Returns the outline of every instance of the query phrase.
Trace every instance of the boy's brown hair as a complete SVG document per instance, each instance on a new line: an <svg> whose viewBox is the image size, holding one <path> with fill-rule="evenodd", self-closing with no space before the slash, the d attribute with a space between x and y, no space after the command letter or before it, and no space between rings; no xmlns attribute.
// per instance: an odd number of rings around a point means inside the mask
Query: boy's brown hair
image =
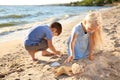
<svg viewBox="0 0 120 80"><path fill-rule="evenodd" d="M58 22L53 22L50 27L52 28L56 28L57 30L58 35L60 35L62 31L62 25Z"/></svg>

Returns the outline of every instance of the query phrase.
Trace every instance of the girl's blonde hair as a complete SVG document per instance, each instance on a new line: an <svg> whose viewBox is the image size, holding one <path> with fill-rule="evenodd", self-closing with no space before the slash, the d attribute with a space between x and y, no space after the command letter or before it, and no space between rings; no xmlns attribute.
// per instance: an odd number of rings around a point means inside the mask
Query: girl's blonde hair
<svg viewBox="0 0 120 80"><path fill-rule="evenodd" d="M85 17L86 21L88 21L88 24L92 27L98 27L96 31L93 33L91 33L93 39L93 43L94 49L98 49L98 48L102 47L103 42L102 33L102 21L101 14L98 12L92 12Z"/></svg>

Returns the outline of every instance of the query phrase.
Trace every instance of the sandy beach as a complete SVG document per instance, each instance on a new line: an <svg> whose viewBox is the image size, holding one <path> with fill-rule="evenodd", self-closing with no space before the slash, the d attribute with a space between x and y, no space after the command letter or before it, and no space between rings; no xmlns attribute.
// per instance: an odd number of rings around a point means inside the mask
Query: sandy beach
<svg viewBox="0 0 120 80"><path fill-rule="evenodd" d="M18 39L10 41L2 42L0 46L0 80L120 80L120 6L116 6L118 7L113 7L105 9L100 10L98 11L102 14L103 22L103 31L104 43L103 47L100 51L96 51L94 54L94 59L95 60L91 61L87 58L82 59L78 60L74 60L74 61L69 63L63 64L64 61L67 57L67 40L71 31L73 27L74 26L82 20L86 14L73 17L69 20L59 21L61 22L63 26L63 30L62 34L58 37L54 37L53 40L53 42L56 48L60 50L64 55L60 58L52 56L50 57L45 57L41 56L41 52L36 53L36 57L40 60L35 62L32 61L30 56L24 48L22 39ZM59 77L55 77L54 73L53 72L54 67L51 67L50 64L56 61L58 62L62 65L70 66L74 63L83 64L84 66L85 71L82 73L72 76L67 76L63 75Z"/></svg>

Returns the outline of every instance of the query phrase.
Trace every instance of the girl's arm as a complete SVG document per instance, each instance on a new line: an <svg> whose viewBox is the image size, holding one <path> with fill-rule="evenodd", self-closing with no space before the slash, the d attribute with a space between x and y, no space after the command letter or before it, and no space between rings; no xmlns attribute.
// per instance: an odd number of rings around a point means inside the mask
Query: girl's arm
<svg viewBox="0 0 120 80"><path fill-rule="evenodd" d="M76 34L74 33L70 43L70 56L73 56L74 59L74 47L76 38Z"/></svg>
<svg viewBox="0 0 120 80"><path fill-rule="evenodd" d="M93 60L93 51L94 51L93 38L94 38L92 34L90 34L90 46L89 59L92 60Z"/></svg>
<svg viewBox="0 0 120 80"><path fill-rule="evenodd" d="M74 33L70 42L70 56L66 59L64 63L72 61L74 58L74 47L76 38L76 34Z"/></svg>

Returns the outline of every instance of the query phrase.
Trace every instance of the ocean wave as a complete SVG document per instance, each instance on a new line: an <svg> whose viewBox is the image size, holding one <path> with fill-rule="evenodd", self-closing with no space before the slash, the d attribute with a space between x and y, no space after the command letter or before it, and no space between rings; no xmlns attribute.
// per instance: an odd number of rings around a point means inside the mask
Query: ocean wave
<svg viewBox="0 0 120 80"><path fill-rule="evenodd" d="M61 19L64 19L62 20L67 19L74 16L78 15L80 14L66 14L62 16Z"/></svg>
<svg viewBox="0 0 120 80"><path fill-rule="evenodd" d="M0 12L4 12L6 10L0 9Z"/></svg>
<svg viewBox="0 0 120 80"><path fill-rule="evenodd" d="M30 28L29 26L19 27L21 26L16 26L12 27L14 26L11 26L7 27L2 27L0 30L0 36L3 35L9 34L9 33L17 31L24 30Z"/></svg>
<svg viewBox="0 0 120 80"><path fill-rule="evenodd" d="M10 33L17 31L19 31L31 28L31 27L40 25L41 24L47 24L52 22L55 21L60 20L57 18L52 17L48 18L42 21L32 23L28 23L24 21L25 22L21 22L23 23L21 24L26 23L28 24L20 25L19 26L15 24L20 24L21 20L20 22L14 22L4 23L0 24L0 36L9 34ZM1 25L2 25L2 26L1 27ZM7 25L7 26L6 27L6 25ZM11 25L11 26L10 27L10 25ZM12 26L13 25L15 26ZM5 27L4 28L4 26L5 26Z"/></svg>
<svg viewBox="0 0 120 80"><path fill-rule="evenodd" d="M15 18L22 18L27 17L32 15L28 14L23 14L25 15L21 14L23 15L15 14L10 14L12 15L0 16L0 19L4 19L13 18L17 19Z"/></svg>
<svg viewBox="0 0 120 80"><path fill-rule="evenodd" d="M24 21L19 21L21 22L10 22L4 23L0 23L0 28L4 27L13 26L25 23L28 23Z"/></svg>
<svg viewBox="0 0 120 80"><path fill-rule="evenodd" d="M37 12L36 15L39 15L37 16L44 14L41 12Z"/></svg>
<svg viewBox="0 0 120 80"><path fill-rule="evenodd" d="M34 17L41 16L45 15L43 16L48 15L46 16L51 15L53 14L50 12L43 12L45 13L41 12L38 12L34 14Z"/></svg>
<svg viewBox="0 0 120 80"><path fill-rule="evenodd" d="M62 16L62 19L65 19L70 17L70 15L66 14Z"/></svg>

